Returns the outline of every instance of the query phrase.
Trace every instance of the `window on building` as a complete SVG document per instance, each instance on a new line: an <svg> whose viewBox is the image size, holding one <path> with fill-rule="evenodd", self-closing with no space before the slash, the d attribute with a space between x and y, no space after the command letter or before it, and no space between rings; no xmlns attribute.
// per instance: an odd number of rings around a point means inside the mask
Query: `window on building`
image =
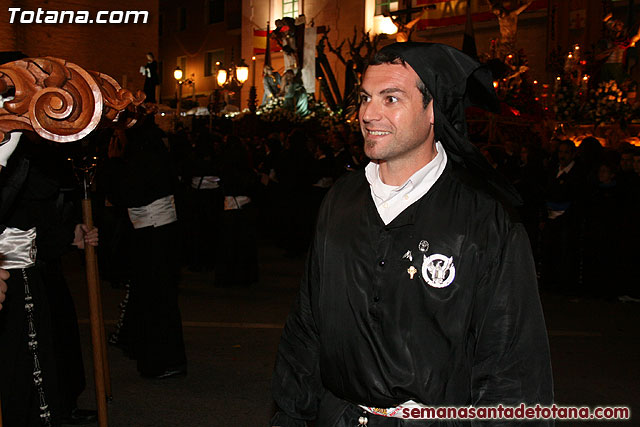
<svg viewBox="0 0 640 427"><path fill-rule="evenodd" d="M181 7L179 8L178 9L178 30L181 31L186 29L187 27L187 13L186 9L187 8Z"/></svg>
<svg viewBox="0 0 640 427"><path fill-rule="evenodd" d="M282 16L285 17L297 18L299 13L299 0L282 0Z"/></svg>
<svg viewBox="0 0 640 427"><path fill-rule="evenodd" d="M218 62L222 64L224 61L224 49L217 49L219 50L207 51L205 55L205 65L204 76L215 76L217 71L217 67L216 63Z"/></svg>
<svg viewBox="0 0 640 427"><path fill-rule="evenodd" d="M181 68L180 69L182 70L183 74L183 78L186 78L187 74L186 69L187 57L185 56L178 56L176 60L176 66ZM173 77L173 70L171 70L172 75Z"/></svg>
<svg viewBox="0 0 640 427"><path fill-rule="evenodd" d="M208 15L207 20L208 24L218 23L224 21L225 5L225 0L207 0L207 11Z"/></svg>
<svg viewBox="0 0 640 427"><path fill-rule="evenodd" d="M399 4L399 0L376 0L375 15L381 15L396 11L398 10Z"/></svg>

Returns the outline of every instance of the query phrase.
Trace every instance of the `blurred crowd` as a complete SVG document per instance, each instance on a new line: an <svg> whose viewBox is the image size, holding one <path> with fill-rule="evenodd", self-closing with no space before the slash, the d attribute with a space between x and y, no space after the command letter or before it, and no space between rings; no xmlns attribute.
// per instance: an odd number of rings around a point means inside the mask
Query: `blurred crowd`
<svg viewBox="0 0 640 427"><path fill-rule="evenodd" d="M588 296L638 302L640 291L630 269L635 256L634 243L640 234L640 224L637 219L640 212L640 149L627 144L616 148L606 148L595 137L585 137L578 146L570 139L556 139L533 146L521 145L511 139L498 146L483 146L482 151L492 166L508 177L518 190L524 201L519 213L528 233L536 260L541 286L546 289L574 296Z"/></svg>
<svg viewBox="0 0 640 427"><path fill-rule="evenodd" d="M310 133L303 127L248 137L237 137L228 123L221 122L210 131L207 125L194 126L192 130L181 127L174 134L165 134L156 141L158 149L166 151L175 179L175 199L180 227L181 262L193 271L215 270L215 286L249 285L258 281L257 242L268 239L278 245L287 257L305 253L310 240L316 213L326 192L341 175L364 168L368 162L363 152L361 132L343 124L322 133ZM479 146L489 163L508 178L520 193L524 202L518 213L528 232L536 261L541 286L548 290L578 296L590 296L635 301L640 295L628 268L634 258L633 244L640 233L640 223L636 219L640 211L640 149L626 144L616 149L606 148L596 138L587 137L577 146L570 140L554 139L524 146L511 139ZM125 277L121 264L127 259L118 248L126 239L126 211L113 215L119 209L105 190L106 205L112 205L102 225L111 242L102 245L103 259L100 267L109 274ZM126 156L126 150L116 155L112 139L108 157ZM106 175L98 178L98 189L108 188Z"/></svg>
<svg viewBox="0 0 640 427"><path fill-rule="evenodd" d="M171 162L170 171L163 169L162 173L174 174L174 195L181 233L181 262L193 271L215 270L215 286L249 285L258 281L257 242L268 238L278 245L286 256L298 256L306 251L312 231L316 212L326 192L342 174L363 168L368 162L363 153L361 133L342 125L326 134L310 134L301 128L244 138L235 135L222 123L211 132L204 126L193 130L181 128L174 134L164 135L153 143L158 147L146 149L149 153L155 149L166 152ZM106 242L101 243L102 256L101 269L118 281L120 277L126 277L126 257L119 248L127 247L127 206L117 202L112 190L113 175L109 164L129 157L127 148L120 150L113 147L119 142L112 138L108 152L96 179L98 198L106 201L106 209L101 202L97 208L101 212ZM140 141L128 140L129 150Z"/></svg>

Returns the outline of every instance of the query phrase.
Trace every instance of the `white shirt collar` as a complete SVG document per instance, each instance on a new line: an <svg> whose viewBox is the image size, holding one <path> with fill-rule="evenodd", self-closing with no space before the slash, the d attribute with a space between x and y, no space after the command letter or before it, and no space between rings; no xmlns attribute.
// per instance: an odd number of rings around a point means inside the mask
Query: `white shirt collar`
<svg viewBox="0 0 640 427"><path fill-rule="evenodd" d="M563 167L559 167L556 177L560 177L559 176L564 173L569 173L573 167L575 163L576 162L572 160L567 166Z"/></svg>
<svg viewBox="0 0 640 427"><path fill-rule="evenodd" d="M383 183L380 177L378 163L370 162L365 169L365 175L370 185L372 197L379 213L386 225L390 222L409 206L426 194L443 172L447 162L447 158L445 150L440 142L436 142L435 146L437 153L435 157L426 165L417 171L403 184L399 186L391 186Z"/></svg>

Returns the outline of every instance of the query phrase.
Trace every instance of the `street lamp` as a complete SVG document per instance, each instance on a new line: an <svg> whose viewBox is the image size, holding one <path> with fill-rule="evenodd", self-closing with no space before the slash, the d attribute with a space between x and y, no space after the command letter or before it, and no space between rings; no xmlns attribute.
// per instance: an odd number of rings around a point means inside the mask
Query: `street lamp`
<svg viewBox="0 0 640 427"><path fill-rule="evenodd" d="M249 68L245 62L244 63L244 59L241 59L241 61L239 65L238 65L235 70L236 78L240 83L240 87L241 86L247 81L249 74Z"/></svg>
<svg viewBox="0 0 640 427"><path fill-rule="evenodd" d="M248 80L249 74L249 68L246 64L242 58L240 64L236 66L233 61L227 70L224 66L220 65L216 75L216 80L220 88L226 90L229 97L235 95L239 89L241 89L244 83Z"/></svg>
<svg viewBox="0 0 640 427"><path fill-rule="evenodd" d="M222 66L218 69L217 76L217 82L220 87L224 87L234 82L240 87L248 80L249 72L249 68L242 58L240 63L237 67L233 62L228 70Z"/></svg>
<svg viewBox="0 0 640 427"><path fill-rule="evenodd" d="M174 70L174 76L175 80L179 82L181 80L182 80L183 75L183 71L181 70L179 66Z"/></svg>
<svg viewBox="0 0 640 427"><path fill-rule="evenodd" d="M257 108L257 93L255 84L256 78L256 58L254 55L252 58L252 67L253 65L252 74L252 84L249 93L249 97L248 104L249 110L253 113L255 113Z"/></svg>
<svg viewBox="0 0 640 427"><path fill-rule="evenodd" d="M255 86L256 70L256 57L254 56L252 56L253 71L252 78L252 85Z"/></svg>
<svg viewBox="0 0 640 427"><path fill-rule="evenodd" d="M226 86L227 82L227 70L223 68L220 68L217 73L217 82L220 87Z"/></svg>
<svg viewBox="0 0 640 427"><path fill-rule="evenodd" d="M182 82L183 72L179 66L177 66L173 74L176 81L177 89L176 115L175 124L174 130L175 128L176 132L180 118L180 112L182 93Z"/></svg>

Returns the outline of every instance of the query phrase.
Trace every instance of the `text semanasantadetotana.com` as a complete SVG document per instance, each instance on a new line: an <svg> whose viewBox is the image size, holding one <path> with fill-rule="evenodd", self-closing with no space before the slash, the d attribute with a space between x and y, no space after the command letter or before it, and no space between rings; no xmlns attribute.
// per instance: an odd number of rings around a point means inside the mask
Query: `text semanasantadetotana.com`
<svg viewBox="0 0 640 427"><path fill-rule="evenodd" d="M32 24L91 24L95 23L100 24L119 24L140 23L145 24L148 22L149 12L145 11L99 10L93 15L87 10L72 11L68 10L48 10L40 8L36 10L27 10L16 7L11 7L7 9L10 13L9 23Z"/></svg>
<svg viewBox="0 0 640 427"><path fill-rule="evenodd" d="M382 416L409 419L510 419L518 420L551 419L571 419L578 420L597 419L602 420L623 419L630 419L630 407L611 407L607 406L591 408L590 407L560 406L554 404L550 406L544 406L537 404L533 406L528 406L523 403L516 407L500 405L489 407L404 407L400 406L392 409L394 413L389 413L390 409L372 408L366 408L371 412Z"/></svg>

